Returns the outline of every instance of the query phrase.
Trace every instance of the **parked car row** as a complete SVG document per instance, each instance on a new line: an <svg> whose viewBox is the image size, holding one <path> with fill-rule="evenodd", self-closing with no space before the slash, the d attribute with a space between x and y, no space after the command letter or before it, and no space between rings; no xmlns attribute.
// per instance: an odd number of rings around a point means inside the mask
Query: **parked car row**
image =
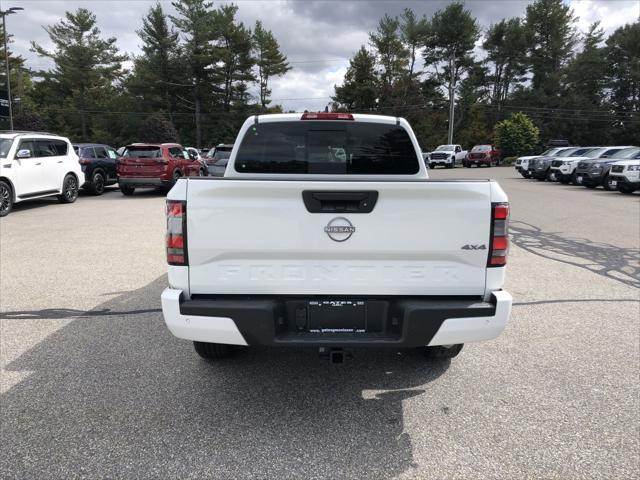
<svg viewBox="0 0 640 480"><path fill-rule="evenodd" d="M478 167L485 166L489 167L500 164L502 159L502 153L500 149L492 145L487 144L477 145L473 147L471 151L463 150L461 145L455 144L439 145L433 152L423 153L423 158L428 167L433 169L437 166L443 166L446 168L452 168L458 165L469 168L474 165Z"/></svg>
<svg viewBox="0 0 640 480"><path fill-rule="evenodd" d="M134 143L115 150L112 146L95 143L71 143L68 138L44 132L13 131L0 133L0 217L7 216L14 204L26 200L56 195L62 203L71 203L76 200L81 188L95 195L101 195L107 186L118 183L123 194L131 196L138 187L157 187L169 190L180 177L189 176L223 175L228 157L233 145L219 145L208 152L213 158L203 157L197 149L174 143Z"/></svg>
<svg viewBox="0 0 640 480"><path fill-rule="evenodd" d="M601 186L606 190L617 190L624 193L632 193L640 188L640 147L634 146L591 146L589 147L570 147L552 148L537 156L528 156L517 158L515 166L516 170L525 178L534 178L540 181L546 181L585 186L589 188L596 188Z"/></svg>

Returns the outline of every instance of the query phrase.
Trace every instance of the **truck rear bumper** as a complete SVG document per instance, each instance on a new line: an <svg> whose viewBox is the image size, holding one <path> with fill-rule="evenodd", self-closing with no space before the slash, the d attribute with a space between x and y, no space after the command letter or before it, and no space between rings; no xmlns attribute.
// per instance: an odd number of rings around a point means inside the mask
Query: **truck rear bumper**
<svg viewBox="0 0 640 480"><path fill-rule="evenodd" d="M178 338L204 342L243 345L294 346L335 346L340 347L369 346L402 348L429 345L445 345L487 340L497 337L505 328L511 312L512 296L504 291L493 291L492 302L480 302L476 299L462 298L396 297L362 299L330 299L329 302L346 302L364 301L362 329L342 328L333 321L332 328L316 328L312 323L311 313L307 311L310 301L321 302L325 300L297 297L249 296L212 296L184 299L181 290L166 288L162 295L162 311L168 328Z"/></svg>
<svg viewBox="0 0 640 480"><path fill-rule="evenodd" d="M118 184L123 185L134 187L158 187L170 185L172 183L169 181L165 181L159 178L147 177L118 177Z"/></svg>

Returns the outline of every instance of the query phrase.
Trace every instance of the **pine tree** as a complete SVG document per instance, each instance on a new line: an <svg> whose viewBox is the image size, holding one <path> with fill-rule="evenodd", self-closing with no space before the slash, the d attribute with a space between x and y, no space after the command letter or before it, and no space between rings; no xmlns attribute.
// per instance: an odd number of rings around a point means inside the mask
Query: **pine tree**
<svg viewBox="0 0 640 480"><path fill-rule="evenodd" d="M577 40L573 10L561 0L537 0L527 7L525 24L527 31L527 41L531 71L533 75L532 82L533 89L550 96L557 95L560 90L562 77L562 71L570 59Z"/></svg>
<svg viewBox="0 0 640 480"><path fill-rule="evenodd" d="M516 84L521 82L526 71L526 31L518 17L507 20L503 20L489 27L483 46L487 53L486 63L492 67L492 72L488 79L491 83L491 99L493 103L499 103L505 100Z"/></svg>
<svg viewBox="0 0 640 480"><path fill-rule="evenodd" d="M113 91L112 83L123 77L122 63L127 57L119 53L116 44L116 38L112 37L105 39L101 38L95 15L86 9L80 8L75 12L65 12L65 18L56 24L44 28L55 48L50 51L32 41L32 51L53 61L55 66L52 70L42 73L52 99L63 99L68 98L75 112L71 119L77 116L80 120L80 133L83 139L89 139L91 130L88 111L95 108ZM61 103L52 101L53 106Z"/></svg>
<svg viewBox="0 0 640 480"><path fill-rule="evenodd" d="M476 20L469 11L465 9L463 4L457 2L449 5L445 8L436 12L431 20L425 40L425 48L423 54L425 64L434 69L434 77L448 90L449 106L454 105L456 86L463 73L474 66L475 62L470 55L479 36L479 28ZM450 137L453 132L453 125L450 124Z"/></svg>
<svg viewBox="0 0 640 480"><path fill-rule="evenodd" d="M397 18L385 15L379 22L377 30L369 35L371 45L374 47L377 53L379 63L382 69L379 75L380 77L382 90L388 93L394 85L404 74L409 61L409 52L403 43L400 37L400 24Z"/></svg>
<svg viewBox="0 0 640 480"><path fill-rule="evenodd" d="M256 21L253 36L253 53L255 57L258 74L258 79L260 94L260 104L264 110L270 102L269 98L271 91L268 87L269 79L274 77L281 76L291 69L287 62L287 58L281 51L278 43L271 31L264 29L260 21Z"/></svg>
<svg viewBox="0 0 640 480"><path fill-rule="evenodd" d="M335 95L331 98L338 104L338 108L345 109L352 112L360 112L365 113L375 109L377 106L378 80L375 69L375 56L367 51L364 44L350 60L350 64L348 68L342 86L334 86Z"/></svg>
<svg viewBox="0 0 640 480"><path fill-rule="evenodd" d="M156 4L149 9L148 13L142 20L142 28L137 32L143 43L141 48L144 54L134 59L134 73L128 82L130 90L144 98L146 106L151 110L163 109L168 113L170 119L175 108L174 94L177 83L185 83L182 73L184 71L180 54L179 35L170 25L160 3Z"/></svg>
<svg viewBox="0 0 640 480"><path fill-rule="evenodd" d="M224 110L230 112L233 101L237 101L242 105L246 104L247 83L256 81L252 70L255 62L252 56L252 40L251 31L244 26L242 22L237 22L236 17L238 7L234 5L223 5L216 10L214 16L214 55L217 61L212 67L215 77L215 81L219 86Z"/></svg>
<svg viewBox="0 0 640 480"><path fill-rule="evenodd" d="M632 142L637 144L640 138L640 78L640 21L619 28L606 40L606 56L608 79L608 86L611 90L611 102L614 108L620 113L619 120L612 125L618 142L623 143Z"/></svg>
<svg viewBox="0 0 640 480"><path fill-rule="evenodd" d="M413 79L414 73L417 51L421 46L428 31L428 20L424 17L417 19L414 12L410 9L406 8L401 16L400 31L400 36L403 43L409 54L409 65L408 76Z"/></svg>
<svg viewBox="0 0 640 480"><path fill-rule="evenodd" d="M178 0L172 3L179 16L170 16L172 21L185 38L184 55L187 60L189 69L193 84L193 92L196 133L196 147L202 147L202 113L203 99L210 89L211 74L209 67L218 60L213 56L214 52L210 43L213 38L214 11L212 2L207 0Z"/></svg>

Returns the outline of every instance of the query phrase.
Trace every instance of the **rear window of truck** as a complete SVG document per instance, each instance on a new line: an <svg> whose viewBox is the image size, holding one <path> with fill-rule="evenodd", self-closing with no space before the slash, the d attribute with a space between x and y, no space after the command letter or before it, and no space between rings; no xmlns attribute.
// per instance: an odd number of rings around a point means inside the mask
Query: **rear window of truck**
<svg viewBox="0 0 640 480"><path fill-rule="evenodd" d="M289 174L365 174L369 175L386 174L416 174L419 170L419 159L407 131L401 126L360 122L330 121L300 121L265 123L254 125L249 129L243 138L235 160L235 170L241 173Z"/></svg>

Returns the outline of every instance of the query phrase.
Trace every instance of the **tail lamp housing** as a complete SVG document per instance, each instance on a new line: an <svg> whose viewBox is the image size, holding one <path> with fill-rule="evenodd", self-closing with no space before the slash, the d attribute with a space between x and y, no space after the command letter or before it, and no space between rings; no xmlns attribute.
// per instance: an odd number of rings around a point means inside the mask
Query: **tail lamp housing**
<svg viewBox="0 0 640 480"><path fill-rule="evenodd" d="M501 267L507 264L507 256L509 248L508 231L508 226L510 209L508 203L492 203L491 214L491 236L487 267Z"/></svg>
<svg viewBox="0 0 640 480"><path fill-rule="evenodd" d="M188 264L187 243L186 238L187 218L186 201L179 201L167 200L166 207L167 228L166 239L166 249L167 261L168 265L187 266Z"/></svg>

